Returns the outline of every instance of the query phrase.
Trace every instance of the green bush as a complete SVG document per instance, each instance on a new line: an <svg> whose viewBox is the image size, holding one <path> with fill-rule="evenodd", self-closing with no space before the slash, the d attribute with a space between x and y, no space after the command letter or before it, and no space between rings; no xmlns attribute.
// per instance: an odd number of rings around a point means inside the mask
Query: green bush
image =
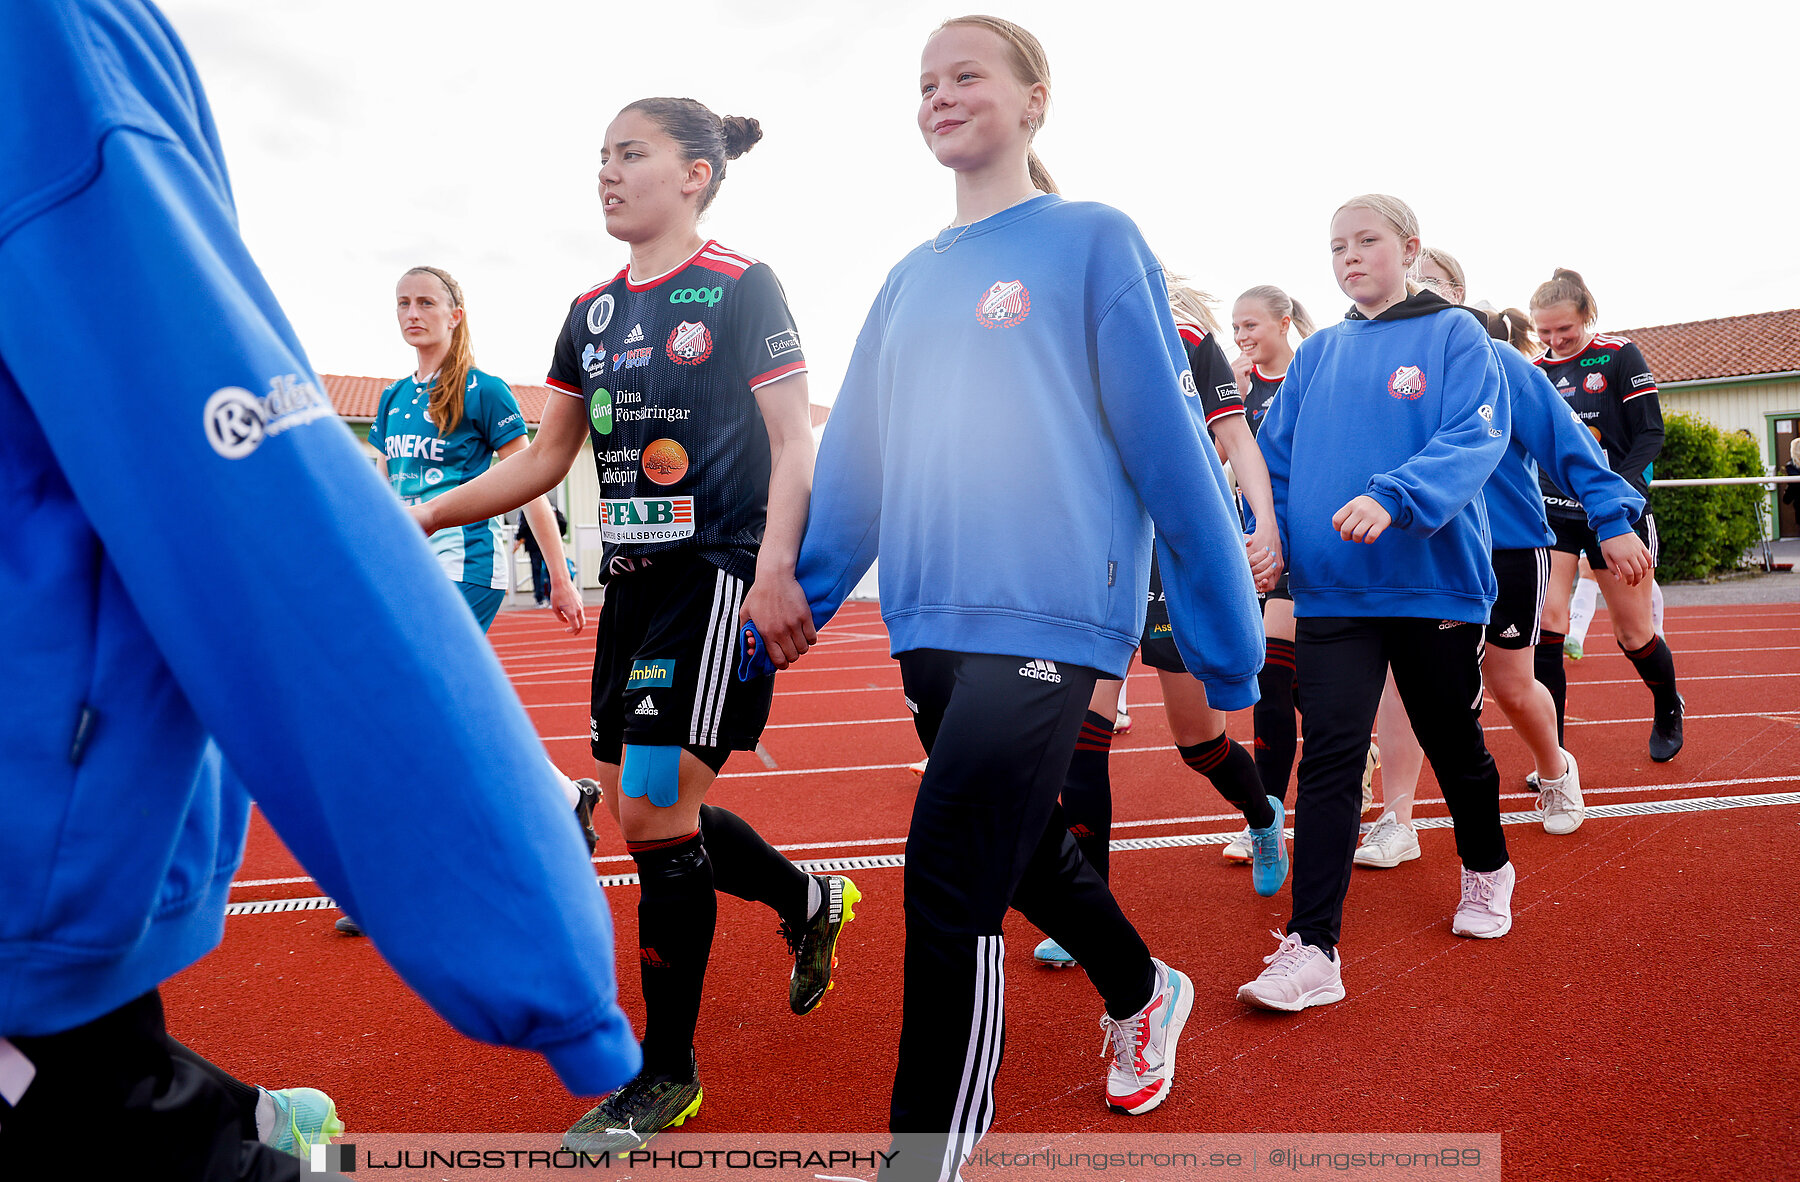
<svg viewBox="0 0 1800 1182"><path fill-rule="evenodd" d="M1661 546L1657 576L1665 581L1700 578L1738 568L1746 551L1759 540L1758 500L1767 496L1766 490L1747 485L1653 489L1650 497ZM1665 442L1654 467L1657 479L1696 479L1765 475L1764 463L1756 441L1741 434L1726 434L1705 418L1679 412L1665 415Z"/></svg>

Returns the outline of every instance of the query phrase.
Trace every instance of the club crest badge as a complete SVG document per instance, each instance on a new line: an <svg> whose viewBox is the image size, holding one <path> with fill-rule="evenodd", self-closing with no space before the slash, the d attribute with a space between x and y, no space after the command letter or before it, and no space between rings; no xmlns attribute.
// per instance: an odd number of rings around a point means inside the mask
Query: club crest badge
<svg viewBox="0 0 1800 1182"><path fill-rule="evenodd" d="M1407 400L1416 400L1422 396L1426 388L1426 379L1418 366L1403 366L1396 369L1390 378L1387 389L1392 397Z"/></svg>
<svg viewBox="0 0 1800 1182"><path fill-rule="evenodd" d="M1604 376L1598 372L1591 372L1584 378L1583 388L1590 393L1603 393L1607 388L1607 382Z"/></svg>
<svg viewBox="0 0 1800 1182"><path fill-rule="evenodd" d="M699 365L709 357L713 347L712 337L703 322L691 322L683 321L673 330L667 342L666 351L670 360L680 365Z"/></svg>
<svg viewBox="0 0 1800 1182"><path fill-rule="evenodd" d="M609 324L615 305L613 296L608 292L592 303L587 310L586 321L590 332L596 335L603 333Z"/></svg>
<svg viewBox="0 0 1800 1182"><path fill-rule="evenodd" d="M1030 301L1029 292L1020 280L996 282L985 292L978 303L977 313L979 322L986 328L1003 328L1015 325L1027 317L1030 311Z"/></svg>

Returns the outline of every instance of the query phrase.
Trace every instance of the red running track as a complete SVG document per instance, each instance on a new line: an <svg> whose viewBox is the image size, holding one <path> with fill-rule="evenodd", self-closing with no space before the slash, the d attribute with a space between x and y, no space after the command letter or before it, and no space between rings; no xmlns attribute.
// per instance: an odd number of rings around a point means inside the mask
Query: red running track
<svg viewBox="0 0 1800 1182"><path fill-rule="evenodd" d="M1800 792L1800 606L1671 608L1666 624L1688 706L1685 751L1666 766L1647 760L1648 696L1598 620L1584 661L1569 664L1571 735L1590 806L1713 800L1700 810L1591 818L1574 836L1555 838L1528 820L1505 830L1519 876L1513 933L1494 942L1449 935L1459 884L1449 829L1422 829L1423 858L1392 870L1357 870L1344 923L1346 1001L1291 1016L1246 1010L1234 988L1260 971L1288 903L1253 895L1247 869L1223 865L1216 840L1239 822L1173 752L1153 676L1135 671L1129 689L1134 728L1115 745L1116 839L1210 834L1214 843L1115 852L1114 889L1156 953L1192 976L1198 991L1171 1100L1140 1119L1105 1112L1097 998L1082 974L1036 970L1028 959L1039 935L1015 916L1007 928L1009 1035L997 1092L996 1132L1500 1132L1508 1178L1800 1178L1795 997L1800 995L1800 933L1791 868L1800 843L1800 806L1757 798ZM173 1031L242 1077L274 1087L305 1084L329 1090L355 1132L560 1132L592 1103L566 1094L539 1057L466 1041L417 1001L366 942L336 936L329 909L233 916L220 949L164 987ZM768 912L724 896L698 1040L706 1097L700 1132L882 1130L899 1023L902 871L880 866L852 872L867 898L843 938L837 987L814 1015L795 1019L784 1005L789 964ZM763 759L735 754L713 795L799 859L900 854L916 779L903 766L920 756L874 608L849 606L801 668L780 677ZM567 638L541 613L504 613L491 636L556 762L583 774L591 635ZM321 894L258 816L233 901ZM635 957L635 887L611 887L623 1005L642 1021ZM1505 811L1529 811L1526 750L1490 709L1489 738L1506 783ZM598 872L629 873L621 840L603 828ZM1417 814L1427 824L1446 815L1427 771ZM1248 711L1233 716L1232 735L1248 739Z"/></svg>

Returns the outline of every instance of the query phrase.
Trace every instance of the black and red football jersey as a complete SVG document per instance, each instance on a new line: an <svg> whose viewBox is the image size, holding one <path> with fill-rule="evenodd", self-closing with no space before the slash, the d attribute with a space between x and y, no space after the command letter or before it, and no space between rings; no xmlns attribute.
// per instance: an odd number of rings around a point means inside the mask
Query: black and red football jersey
<svg viewBox="0 0 1800 1182"><path fill-rule="evenodd" d="M1250 389L1246 392L1245 407L1248 423L1254 436L1265 420L1271 404L1282 384L1285 375L1270 377L1264 374L1253 364L1250 370Z"/></svg>
<svg viewBox="0 0 1800 1182"><path fill-rule="evenodd" d="M1229 364L1214 335L1207 332L1205 328L1177 312L1174 319L1183 342L1205 421L1209 427L1228 415L1245 413L1244 403Z"/></svg>
<svg viewBox="0 0 1800 1182"><path fill-rule="evenodd" d="M1656 382L1637 345L1622 336L1597 333L1580 353L1560 360L1542 354L1535 361L1581 421L1595 435L1612 470L1627 480L1639 493L1649 497L1645 471L1661 451L1664 432ZM1540 485L1547 513L1555 517L1585 519L1583 508L1575 498L1561 491L1540 469Z"/></svg>
<svg viewBox="0 0 1800 1182"><path fill-rule="evenodd" d="M575 299L557 340L547 384L586 402L600 481L604 569L611 572L615 559L693 550L733 577L751 581L766 519L771 459L769 438L753 392L807 368L782 287L770 267L708 240L692 257L661 276L634 283L627 270Z"/></svg>

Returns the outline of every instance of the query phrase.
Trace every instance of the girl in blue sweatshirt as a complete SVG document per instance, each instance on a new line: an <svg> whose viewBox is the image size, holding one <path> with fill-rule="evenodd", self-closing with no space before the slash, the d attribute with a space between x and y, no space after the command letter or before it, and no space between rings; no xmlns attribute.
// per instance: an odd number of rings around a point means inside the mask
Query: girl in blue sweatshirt
<svg viewBox="0 0 1800 1182"><path fill-rule="evenodd" d="M1036 39L1009 21L973 16L946 22L925 45L917 123L938 161L956 172L957 218L890 271L861 333L820 449L812 507L795 572L822 627L880 552L881 605L928 760L907 843L905 997L890 1127L911 1136L892 1176L947 1178L991 1123L1004 1020L1002 919L1013 905L1081 961L1105 1002L1112 1057L1105 1102L1118 1111L1146 1112L1166 1099L1193 987L1186 976L1154 959L1062 822L1056 801L1097 676L1122 677L1144 624L1153 521L1175 638L1184 661L1222 710L1251 705L1262 648L1251 575L1224 478L1196 407L1199 399L1157 262L1131 220L1104 205L1063 201L1029 147L1049 100L1048 64Z"/></svg>
<svg viewBox="0 0 1800 1182"><path fill-rule="evenodd" d="M1569 410L1545 376L1510 342L1522 327L1518 311L1484 314L1468 309L1493 335L1510 398L1512 441L1483 492L1493 536L1497 599L1487 627L1482 673L1485 686L1533 756L1543 824L1550 834L1574 833L1586 817L1577 761L1561 744L1552 694L1534 677L1534 656L1551 565L1552 531L1547 522L1538 476L1540 469L1560 487L1575 491L1585 508L1586 519L1619 575L1634 584L1651 570L1651 554L1632 529L1644 510L1644 498L1610 468L1593 436ZM1418 855L1418 842L1411 830L1411 785L1398 785L1384 772L1383 785L1388 807L1356 853L1358 865L1391 866ZM1447 251L1425 247L1413 273L1418 284L1460 306L1466 294L1463 268ZM1389 766L1405 765L1415 781L1422 757L1403 710L1391 710L1384 694L1381 735Z"/></svg>
<svg viewBox="0 0 1800 1182"><path fill-rule="evenodd" d="M1481 632L1495 597L1489 528L1480 492L1508 445L1509 407L1500 368L1484 329L1434 294L1413 294L1404 276L1420 252L1417 219L1402 201L1372 194L1348 202L1332 217L1330 246L1337 282L1355 303L1344 319L1301 343L1259 438L1271 478L1294 602L1303 745L1298 781L1292 919L1266 970L1237 993L1246 1004L1291 1012L1344 997L1336 948L1351 870L1368 738L1389 663L1451 809L1464 870L1462 900L1452 929L1460 934L1495 937L1509 930L1513 875L1500 825L1497 774L1479 725Z"/></svg>

